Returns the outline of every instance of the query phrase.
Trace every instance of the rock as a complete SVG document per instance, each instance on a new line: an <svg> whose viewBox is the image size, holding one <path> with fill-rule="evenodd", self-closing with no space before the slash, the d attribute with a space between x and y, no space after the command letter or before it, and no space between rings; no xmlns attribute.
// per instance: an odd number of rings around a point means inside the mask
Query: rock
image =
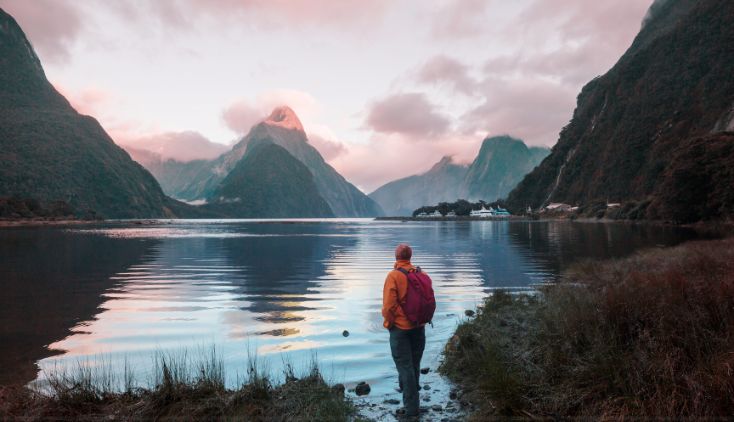
<svg viewBox="0 0 734 422"><path fill-rule="evenodd" d="M398 405L402 402L401 401L396 399L388 399L384 400L384 402L385 404Z"/></svg>
<svg viewBox="0 0 734 422"><path fill-rule="evenodd" d="M345 387L343 384L339 383L331 387L331 390L336 394L342 397L344 396L345 391Z"/></svg>
<svg viewBox="0 0 734 422"><path fill-rule="evenodd" d="M363 381L358 384L355 388L355 392L357 396L360 396L369 394L371 390L370 385Z"/></svg>
<svg viewBox="0 0 734 422"><path fill-rule="evenodd" d="M426 384L423 387L424 390L429 390L431 389L430 385Z"/></svg>
<svg viewBox="0 0 734 422"><path fill-rule="evenodd" d="M348 337L350 334L348 330L344 330L342 333L343 337Z"/></svg>
<svg viewBox="0 0 734 422"><path fill-rule="evenodd" d="M425 368L421 368L420 371L421 374L428 374L430 370L430 368L426 367Z"/></svg>
<svg viewBox="0 0 734 422"><path fill-rule="evenodd" d="M435 411L440 412L438 411L443 411L442 405L436 404L432 406L432 410Z"/></svg>
<svg viewBox="0 0 734 422"><path fill-rule="evenodd" d="M422 400L425 402L430 402L430 397L428 396L424 396Z"/></svg>
<svg viewBox="0 0 734 422"><path fill-rule="evenodd" d="M475 314L476 313L472 310L465 310L465 315L469 317L473 317Z"/></svg>
<svg viewBox="0 0 734 422"><path fill-rule="evenodd" d="M456 400L458 397L458 392L456 390L452 390L449 395L449 398L453 400Z"/></svg>

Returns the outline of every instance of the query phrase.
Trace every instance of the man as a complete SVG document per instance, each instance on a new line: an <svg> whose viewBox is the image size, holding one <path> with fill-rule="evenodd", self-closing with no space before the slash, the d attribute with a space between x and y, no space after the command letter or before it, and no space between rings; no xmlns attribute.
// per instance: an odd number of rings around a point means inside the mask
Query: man
<svg viewBox="0 0 734 422"><path fill-rule="evenodd" d="M401 244L396 247L394 269L388 273L384 284L382 313L384 320L383 326L388 329L390 334L390 348L399 376L399 383L402 390L406 416L417 416L419 412L419 386L420 363L425 346L425 324L415 324L408 319L401 305L405 303L408 290L408 282L407 275L400 270L409 272L416 269L411 265L412 249L408 244Z"/></svg>

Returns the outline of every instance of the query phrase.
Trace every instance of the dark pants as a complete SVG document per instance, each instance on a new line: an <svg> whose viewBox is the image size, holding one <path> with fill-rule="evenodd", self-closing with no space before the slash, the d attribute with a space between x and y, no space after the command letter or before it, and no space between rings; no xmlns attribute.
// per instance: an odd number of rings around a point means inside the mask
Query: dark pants
<svg viewBox="0 0 734 422"><path fill-rule="evenodd" d="M417 415L419 411L419 395L420 387L419 383L420 369L420 363L425 346L425 331L424 327L417 328L409 330L402 330L394 327L389 330L390 334L390 344L392 356L398 372L400 386L402 390L403 398L403 402L407 415Z"/></svg>

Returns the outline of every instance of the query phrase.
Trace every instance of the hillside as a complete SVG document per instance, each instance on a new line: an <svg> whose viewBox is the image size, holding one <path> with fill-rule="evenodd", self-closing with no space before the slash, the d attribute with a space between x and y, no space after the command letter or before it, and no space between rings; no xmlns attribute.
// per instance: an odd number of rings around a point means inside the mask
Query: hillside
<svg viewBox="0 0 734 422"><path fill-rule="evenodd" d="M264 139L250 145L245 155L237 164L208 199L208 203L204 208L217 210L236 218L284 218L307 217L333 217L333 213L326 202L319 193L312 174L306 166L281 147Z"/></svg>
<svg viewBox="0 0 734 422"><path fill-rule="evenodd" d="M391 216L402 216L411 215L414 210L427 205L433 205L443 202L451 202L461 199L491 202L505 197L550 151L546 148L534 147L528 148L523 141L507 136L485 138L476 157L469 166L453 163L450 157L444 157L427 172L419 175L414 175L387 183L369 195L373 199Z"/></svg>
<svg viewBox="0 0 734 422"><path fill-rule="evenodd" d="M13 18L0 8L0 116L0 197L14 197L29 198L45 203L64 201L79 215L114 218L173 216L185 209L184 205L167 198L152 175L132 160L126 152L116 145L94 118L78 114L63 96L59 94L47 80L40 62L26 36Z"/></svg>
<svg viewBox="0 0 734 422"><path fill-rule="evenodd" d="M498 136L485 139L477 156L468 169L460 190L464 198L471 201L482 200L490 202L504 197L522 180L524 176L538 165L549 153L548 149L536 147L528 148L523 141L507 136Z"/></svg>
<svg viewBox="0 0 734 422"><path fill-rule="evenodd" d="M140 164L154 176L167 196L178 198L178 193L183 189L203 170L209 165L210 161L201 159L183 162L170 158L166 159L159 154L150 151L129 146L123 148L130 154L131 158Z"/></svg>
<svg viewBox="0 0 734 422"><path fill-rule="evenodd" d="M582 204L601 199L611 202L648 201L659 205L650 209L649 218L666 217L662 204L671 204L682 198L713 194L699 191L722 185L734 186L732 172L716 172L717 181L699 175L684 184L670 182L678 173L688 171L689 159L710 160L716 154L707 148L716 148L717 154L728 150L720 147L730 141L730 136L708 137L734 128L734 80L731 69L734 64L734 2L726 0L670 0L654 2L640 32L629 49L611 70L590 82L582 90L571 123L561 131L558 142L547 159L524 179L508 197L509 206L516 211L529 205L536 208L551 202ZM684 219L715 218L709 213L700 213Z"/></svg>
<svg viewBox="0 0 734 422"><path fill-rule="evenodd" d="M341 217L366 217L382 215L379 205L350 183L328 164L319 153L309 142L302 125L295 113L289 107L277 107L269 117L252 128L249 133L228 152L202 168L180 192L172 193L176 197L187 200L196 200L209 197L245 154L249 144L264 140L268 140L282 147L307 167L312 174L320 195L324 198L335 215Z"/></svg>
<svg viewBox="0 0 734 422"><path fill-rule="evenodd" d="M419 175L415 175L393 181L386 184L369 194L369 197L376 201L383 209L387 215L394 216L411 215L414 210L424 205L435 204L444 201L457 200L458 188L461 184L467 171L467 166L454 163L451 157L444 157L428 171Z"/></svg>

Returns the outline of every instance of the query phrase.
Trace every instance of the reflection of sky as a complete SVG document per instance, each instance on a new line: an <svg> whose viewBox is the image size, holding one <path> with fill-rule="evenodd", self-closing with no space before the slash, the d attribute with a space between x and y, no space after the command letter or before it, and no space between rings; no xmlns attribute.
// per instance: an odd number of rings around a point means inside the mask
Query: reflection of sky
<svg viewBox="0 0 734 422"><path fill-rule="evenodd" d="M154 237L159 240L142 260L112 277L119 284L105 293L99 314L75 327L72 335L49 346L67 352L61 356L40 361L42 368L73 364L82 359L102 354L119 368L124 360L137 368L139 379L147 379L153 353L216 346L225 363L231 384L244 372L248 351L254 348L276 374L281 369L283 352L291 362L304 365L315 351L326 374L336 381L351 383L366 380L372 384L374 397L390 392L397 380L380 314L382 288L386 272L392 268L394 245L404 241L414 246L414 263L423 267L433 278L438 306L433 327L426 330L428 339L424 365L437 368L441 350L466 309L475 307L486 293L496 288L522 289L556 275L569 261L586 256L615 255L640 247L673 242L681 236L663 229L642 229L626 226L556 223L462 222L385 222L349 220L304 224L257 224L240 222L227 224L176 223L164 226L100 229L85 236L108 236L138 243L141 238Z"/></svg>

